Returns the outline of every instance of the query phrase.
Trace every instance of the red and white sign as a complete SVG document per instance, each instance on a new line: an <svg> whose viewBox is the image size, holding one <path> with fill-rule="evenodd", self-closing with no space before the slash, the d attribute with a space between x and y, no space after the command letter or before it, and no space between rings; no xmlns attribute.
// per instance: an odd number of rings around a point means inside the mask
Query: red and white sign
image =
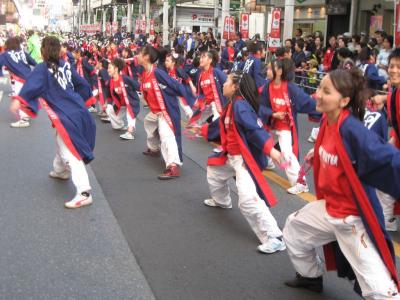
<svg viewBox="0 0 400 300"><path fill-rule="evenodd" d="M235 22L234 17L226 16L224 22L223 39L225 39L225 40L234 38L236 36L235 31Z"/></svg>
<svg viewBox="0 0 400 300"><path fill-rule="evenodd" d="M247 13L243 13L241 14L240 25L240 30L243 39L248 39L249 37L249 14Z"/></svg>
<svg viewBox="0 0 400 300"><path fill-rule="evenodd" d="M400 45L400 5L397 0L396 9L396 17L395 24L396 22L395 39L395 47L399 47Z"/></svg>
<svg viewBox="0 0 400 300"><path fill-rule="evenodd" d="M112 22L112 34L115 34L118 30L118 22Z"/></svg>
<svg viewBox="0 0 400 300"><path fill-rule="evenodd" d="M140 30L143 32L147 31L146 30L146 20L145 15L142 15L142 18L140 24Z"/></svg>
<svg viewBox="0 0 400 300"><path fill-rule="evenodd" d="M110 22L106 22L106 33L110 33L111 35L111 23Z"/></svg>
<svg viewBox="0 0 400 300"><path fill-rule="evenodd" d="M80 31L83 32L84 32L90 35L90 34L94 34L98 31L101 31L101 25L99 24L84 24L80 25Z"/></svg>
<svg viewBox="0 0 400 300"><path fill-rule="evenodd" d="M280 47L281 43L280 37L281 35L281 28L280 24L281 18L281 10L278 8L274 8L273 12L272 13L272 18L271 31L269 35L269 38L268 47L270 51L274 52Z"/></svg>
<svg viewBox="0 0 400 300"><path fill-rule="evenodd" d="M154 19L150 19L150 35L153 36L155 35L154 24Z"/></svg>
<svg viewBox="0 0 400 300"><path fill-rule="evenodd" d="M137 19L135 21L135 34L139 34L140 26L140 21L141 20Z"/></svg>

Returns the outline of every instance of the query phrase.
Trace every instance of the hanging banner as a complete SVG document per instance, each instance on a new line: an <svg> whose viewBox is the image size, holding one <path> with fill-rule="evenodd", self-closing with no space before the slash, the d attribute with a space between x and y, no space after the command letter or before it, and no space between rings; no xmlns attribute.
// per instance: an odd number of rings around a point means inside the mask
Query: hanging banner
<svg viewBox="0 0 400 300"><path fill-rule="evenodd" d="M106 32L107 34L111 34L111 23L110 22L106 22Z"/></svg>
<svg viewBox="0 0 400 300"><path fill-rule="evenodd" d="M229 35L229 39L234 39L236 38L236 34L235 21L234 17L230 17L230 23L229 21L230 26Z"/></svg>
<svg viewBox="0 0 400 300"><path fill-rule="evenodd" d="M395 24L396 22L395 39L395 46L398 47L400 46L400 3L397 2L396 7L396 17Z"/></svg>
<svg viewBox="0 0 400 300"><path fill-rule="evenodd" d="M247 13L243 13L241 14L240 23L240 31L243 39L248 39L249 37L249 14Z"/></svg>
<svg viewBox="0 0 400 300"><path fill-rule="evenodd" d="M81 25L80 26L80 31L90 35L96 34L96 33L101 31L101 25L99 24L83 24Z"/></svg>
<svg viewBox="0 0 400 300"><path fill-rule="evenodd" d="M150 19L150 35L153 36L155 35L154 24L154 19Z"/></svg>
<svg viewBox="0 0 400 300"><path fill-rule="evenodd" d="M224 22L223 39L225 39L225 40L234 38L236 36L235 31L235 22L234 17L226 16Z"/></svg>
<svg viewBox="0 0 400 300"><path fill-rule="evenodd" d="M142 18L140 24L140 29L142 32L143 34L146 30L146 19L145 15L142 15Z"/></svg>
<svg viewBox="0 0 400 300"><path fill-rule="evenodd" d="M118 30L118 22L112 22L112 34L115 34Z"/></svg>
<svg viewBox="0 0 400 300"><path fill-rule="evenodd" d="M374 36L374 33L379 30L382 30L383 22L383 16L381 15L370 16L370 25L369 36Z"/></svg>
<svg viewBox="0 0 400 300"><path fill-rule="evenodd" d="M281 10L278 8L274 8L273 13L272 11L272 16L271 31L269 35L269 40L268 47L270 51L275 52L281 45L280 37L281 35L280 20L281 22Z"/></svg>
<svg viewBox="0 0 400 300"><path fill-rule="evenodd" d="M135 21L135 34L139 34L140 26L140 21L141 20L137 19Z"/></svg>

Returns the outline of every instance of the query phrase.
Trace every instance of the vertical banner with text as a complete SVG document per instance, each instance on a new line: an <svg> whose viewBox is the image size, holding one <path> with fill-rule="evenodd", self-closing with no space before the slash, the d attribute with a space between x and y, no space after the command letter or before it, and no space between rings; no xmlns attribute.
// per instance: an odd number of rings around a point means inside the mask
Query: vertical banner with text
<svg viewBox="0 0 400 300"><path fill-rule="evenodd" d="M397 0L396 2L396 14L395 27L395 46L398 47L400 46L400 4Z"/></svg>
<svg viewBox="0 0 400 300"><path fill-rule="evenodd" d="M275 52L281 45L280 37L281 33L281 10L278 8L274 8L272 12L272 16L271 31L269 37L269 41L268 45L269 51Z"/></svg>
<svg viewBox="0 0 400 300"><path fill-rule="evenodd" d="M226 16L224 22L223 39L225 39L225 40L234 38L236 36L235 31L235 21L234 17Z"/></svg>
<svg viewBox="0 0 400 300"><path fill-rule="evenodd" d="M137 19L135 21L135 34L139 34L140 26L140 21L141 20Z"/></svg>
<svg viewBox="0 0 400 300"><path fill-rule="evenodd" d="M155 35L154 24L154 19L150 19L150 35L153 36Z"/></svg>
<svg viewBox="0 0 400 300"><path fill-rule="evenodd" d="M249 37L249 14L247 13L243 13L241 14L240 23L240 30L243 39L248 39Z"/></svg>

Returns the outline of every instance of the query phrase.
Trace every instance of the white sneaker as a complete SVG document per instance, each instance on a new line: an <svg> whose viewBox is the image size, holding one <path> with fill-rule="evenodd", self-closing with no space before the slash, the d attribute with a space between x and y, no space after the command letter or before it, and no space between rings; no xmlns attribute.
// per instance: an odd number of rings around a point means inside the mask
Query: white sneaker
<svg viewBox="0 0 400 300"><path fill-rule="evenodd" d="M121 139L126 140L134 140L134 135L132 133L128 132L125 133L121 135L120 136Z"/></svg>
<svg viewBox="0 0 400 300"><path fill-rule="evenodd" d="M277 167L276 166L275 164L271 158L268 158L268 164L266 168L268 170L273 170Z"/></svg>
<svg viewBox="0 0 400 300"><path fill-rule="evenodd" d="M127 131L128 130L128 126L123 126L119 128L114 128L115 130L122 131Z"/></svg>
<svg viewBox="0 0 400 300"><path fill-rule="evenodd" d="M53 170L49 173L49 177L56 179L68 180L70 177L70 172L69 170L65 170L65 171L59 173Z"/></svg>
<svg viewBox="0 0 400 300"><path fill-rule="evenodd" d="M391 220L385 221L385 226L387 231L394 232L396 232L398 229L398 225L396 217L392 217L394 218L389 219Z"/></svg>
<svg viewBox="0 0 400 300"><path fill-rule="evenodd" d="M91 194L88 194L88 196L85 195L84 196L82 192L81 194L77 195L70 201L65 203L65 207L68 208L78 208L84 206L89 205L93 203L93 199Z"/></svg>
<svg viewBox="0 0 400 300"><path fill-rule="evenodd" d="M306 192L309 192L309 189L307 184L305 185L298 183L295 184L295 185L288 189L287 190L288 193L295 195Z"/></svg>
<svg viewBox="0 0 400 300"><path fill-rule="evenodd" d="M230 209L232 208L232 204L228 205L230 206L225 206L221 205L216 202L215 201L215 200L211 198L212 199L206 199L204 200L204 204L211 207L218 207L226 209Z"/></svg>
<svg viewBox="0 0 400 300"><path fill-rule="evenodd" d="M94 107L90 106L88 109L89 112L92 113L96 113L97 111L98 110Z"/></svg>
<svg viewBox="0 0 400 300"><path fill-rule="evenodd" d="M274 253L278 251L282 251L286 249L286 245L285 245L284 241L278 238L269 238L267 242L258 246L257 249L261 252L266 254L270 254Z"/></svg>
<svg viewBox="0 0 400 300"><path fill-rule="evenodd" d="M110 123L111 121L112 120L108 117L102 117L101 120L103 123Z"/></svg>
<svg viewBox="0 0 400 300"><path fill-rule="evenodd" d="M30 126L30 122L22 119L20 120L12 123L9 125L13 128L26 128Z"/></svg>

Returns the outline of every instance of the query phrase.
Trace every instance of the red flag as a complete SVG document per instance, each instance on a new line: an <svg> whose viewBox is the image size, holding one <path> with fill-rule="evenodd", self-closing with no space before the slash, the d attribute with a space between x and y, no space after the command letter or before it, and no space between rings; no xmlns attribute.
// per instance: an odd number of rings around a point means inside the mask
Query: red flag
<svg viewBox="0 0 400 300"><path fill-rule="evenodd" d="M249 14L247 13L242 13L241 15L240 30L243 39L248 39L249 37Z"/></svg>
<svg viewBox="0 0 400 300"><path fill-rule="evenodd" d="M281 31L280 20L281 22L281 10L278 8L274 8L273 12L272 13L272 20L271 31L269 37L269 43L268 43L270 51L274 52L280 47L281 43L280 39Z"/></svg>

